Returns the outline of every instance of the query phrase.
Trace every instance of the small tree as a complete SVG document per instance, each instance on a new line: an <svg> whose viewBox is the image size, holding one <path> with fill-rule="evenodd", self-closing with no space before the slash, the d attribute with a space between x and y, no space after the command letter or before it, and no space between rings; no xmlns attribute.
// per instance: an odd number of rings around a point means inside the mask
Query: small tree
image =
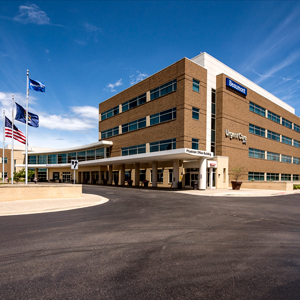
<svg viewBox="0 0 300 300"><path fill-rule="evenodd" d="M245 172L244 167L240 166L236 167L235 167L231 169L231 174L233 175L234 181L238 181L242 176L244 173Z"/></svg>

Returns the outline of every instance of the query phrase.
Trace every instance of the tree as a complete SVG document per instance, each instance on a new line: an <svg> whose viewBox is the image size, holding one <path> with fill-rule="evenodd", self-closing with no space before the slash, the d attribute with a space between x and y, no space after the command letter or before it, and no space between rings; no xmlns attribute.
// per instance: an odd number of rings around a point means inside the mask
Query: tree
<svg viewBox="0 0 300 300"><path fill-rule="evenodd" d="M21 178L25 178L25 168L22 169L18 172L14 172L14 179L17 183L20 179ZM32 170L28 169L28 179L33 178L34 178L35 174L36 173Z"/></svg>
<svg viewBox="0 0 300 300"><path fill-rule="evenodd" d="M232 167L231 172L235 181L238 181L244 173L245 169L244 171L244 167L240 166L238 166L233 168Z"/></svg>

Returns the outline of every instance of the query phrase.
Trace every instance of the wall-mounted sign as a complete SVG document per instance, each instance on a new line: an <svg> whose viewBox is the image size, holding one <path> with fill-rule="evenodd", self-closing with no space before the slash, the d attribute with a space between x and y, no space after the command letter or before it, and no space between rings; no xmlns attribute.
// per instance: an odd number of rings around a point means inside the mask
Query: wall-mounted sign
<svg viewBox="0 0 300 300"><path fill-rule="evenodd" d="M197 155L208 156L213 157L213 153L212 152L208 152L199 150L187 149L185 149L185 152L189 154L193 154Z"/></svg>
<svg viewBox="0 0 300 300"><path fill-rule="evenodd" d="M242 133L235 133L231 132L227 129L225 129L225 136L230 138L230 140L232 139L236 139L241 140L243 144L246 144L247 140L247 137L246 136L241 134Z"/></svg>
<svg viewBox="0 0 300 300"><path fill-rule="evenodd" d="M217 168L217 161L209 161L208 159L207 163L207 167L210 168Z"/></svg>
<svg viewBox="0 0 300 300"><path fill-rule="evenodd" d="M247 89L244 87L235 82L228 78L226 78L226 86L228 86L241 93L246 96L247 94Z"/></svg>

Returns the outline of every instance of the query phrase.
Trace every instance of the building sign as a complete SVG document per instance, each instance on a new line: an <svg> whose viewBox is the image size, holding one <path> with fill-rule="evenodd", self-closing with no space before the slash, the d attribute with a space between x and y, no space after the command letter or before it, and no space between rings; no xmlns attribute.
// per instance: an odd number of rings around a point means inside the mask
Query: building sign
<svg viewBox="0 0 300 300"><path fill-rule="evenodd" d="M207 163L207 167L210 168L217 168L217 161L209 161L208 159Z"/></svg>
<svg viewBox="0 0 300 300"><path fill-rule="evenodd" d="M246 96L247 94L247 89L244 87L235 82L228 78L226 78L226 86L228 86L241 93Z"/></svg>
<svg viewBox="0 0 300 300"><path fill-rule="evenodd" d="M208 152L199 150L188 149L184 149L186 150L185 152L189 154L191 154L205 156L213 157L213 153L212 152Z"/></svg>
<svg viewBox="0 0 300 300"><path fill-rule="evenodd" d="M230 138L230 140L232 139L236 139L241 140L243 144L246 144L247 140L247 137L246 136L241 134L242 133L235 133L231 132L227 129L225 129L225 136Z"/></svg>

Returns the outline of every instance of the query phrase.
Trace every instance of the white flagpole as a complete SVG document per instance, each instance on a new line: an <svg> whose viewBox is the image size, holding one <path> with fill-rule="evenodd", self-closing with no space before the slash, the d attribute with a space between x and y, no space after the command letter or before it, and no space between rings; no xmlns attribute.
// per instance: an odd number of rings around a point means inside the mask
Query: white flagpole
<svg viewBox="0 0 300 300"><path fill-rule="evenodd" d="M12 95L12 139L11 146L12 144L11 155L11 175L12 184L13 186L14 177L14 173L13 175L14 169L14 151L13 153L14 149L14 95Z"/></svg>
<svg viewBox="0 0 300 300"><path fill-rule="evenodd" d="M4 173L5 169L4 167L5 153L4 148L5 150L5 110L3 110L3 152L2 163L3 169L2 171L3 183L5 182L5 178Z"/></svg>
<svg viewBox="0 0 300 300"><path fill-rule="evenodd" d="M26 100L26 155L25 160L26 164L25 171L25 184L28 185L28 106L29 88L29 70L27 70L27 78L26 95L27 95Z"/></svg>

